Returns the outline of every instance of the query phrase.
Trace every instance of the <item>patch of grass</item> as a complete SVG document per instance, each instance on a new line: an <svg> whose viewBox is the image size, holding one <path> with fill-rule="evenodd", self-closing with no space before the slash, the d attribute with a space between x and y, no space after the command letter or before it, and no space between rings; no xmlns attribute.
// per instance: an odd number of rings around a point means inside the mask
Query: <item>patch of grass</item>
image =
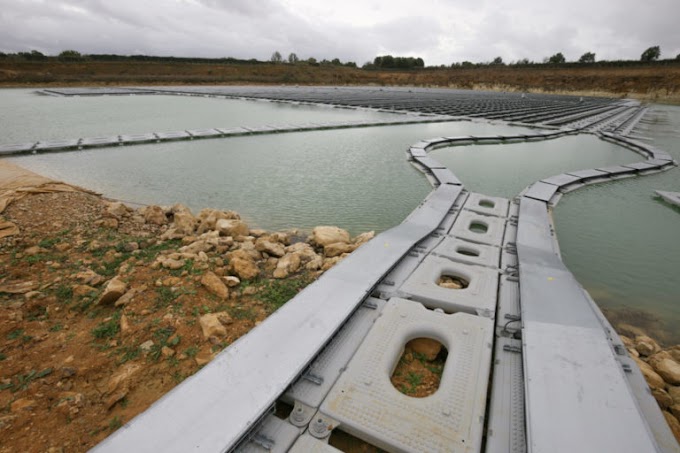
<svg viewBox="0 0 680 453"><path fill-rule="evenodd" d="M86 298L81 301L77 304L76 304L74 308L78 311L82 313L86 311L87 311L94 301L94 299L90 298Z"/></svg>
<svg viewBox="0 0 680 453"><path fill-rule="evenodd" d="M115 337L119 333L120 329L120 324L119 322L121 314L120 312L116 312L109 321L103 322L101 323L93 329L92 329L91 333L95 338L100 339L109 339Z"/></svg>
<svg viewBox="0 0 680 453"><path fill-rule="evenodd" d="M0 361L2 361L6 359L8 357L5 354L1 353L0 354Z"/></svg>
<svg viewBox="0 0 680 453"><path fill-rule="evenodd" d="M157 294L156 303L157 307L164 307L172 303L175 299L181 295L179 291L174 291L168 287L162 286L156 288Z"/></svg>
<svg viewBox="0 0 680 453"><path fill-rule="evenodd" d="M72 287L62 284L55 289L55 295L59 301L63 303L68 303L72 301L73 295L73 291Z"/></svg>
<svg viewBox="0 0 680 453"><path fill-rule="evenodd" d="M5 387L10 388L13 393L21 390L26 390L29 386L33 380L42 378L52 373L52 368L47 368L40 371L32 370L25 374L19 374L15 376L15 382L11 383L11 387Z"/></svg>
<svg viewBox="0 0 680 453"><path fill-rule="evenodd" d="M159 244L154 244L148 247L141 249L137 257L144 261L150 261L156 258L159 252L170 249L176 249L181 247L181 240L177 239L163 242Z"/></svg>
<svg viewBox="0 0 680 453"><path fill-rule="evenodd" d="M194 345L186 349L184 352L188 357L193 358L198 354L199 350L199 348L198 347Z"/></svg>
<svg viewBox="0 0 680 453"><path fill-rule="evenodd" d="M174 381L179 384L180 383L188 377L179 371L176 371L172 376Z"/></svg>
<svg viewBox="0 0 680 453"><path fill-rule="evenodd" d="M422 375L413 372L409 372L407 376L407 380L409 384L413 388L417 387L422 381Z"/></svg>
<svg viewBox="0 0 680 453"><path fill-rule="evenodd" d="M253 308L247 307L236 306L234 307L227 307L226 309L232 318L239 320L255 320L257 316L256 312Z"/></svg>
<svg viewBox="0 0 680 453"><path fill-rule="evenodd" d="M56 324L52 326L51 326L49 330L51 332L58 332L64 329L62 324Z"/></svg>
<svg viewBox="0 0 680 453"><path fill-rule="evenodd" d="M282 306L289 300L310 283L312 282L308 277L302 276L301 277L279 280L278 279L263 281L261 291L256 295L261 301L268 305L270 310L274 311Z"/></svg>
<svg viewBox="0 0 680 453"><path fill-rule="evenodd" d="M162 351L163 347L168 346L168 341L170 337L174 334L175 328L169 326L156 329L153 334L155 341L149 353L148 358L154 361L158 361L162 355ZM175 345L179 343L179 337L176 337L178 341L173 341Z"/></svg>
<svg viewBox="0 0 680 453"><path fill-rule="evenodd" d="M58 262L62 262L66 260L66 256L61 256L51 253L46 253L44 254L38 254L25 257L24 259L27 263L31 264L35 264L41 262L53 261Z"/></svg>
<svg viewBox="0 0 680 453"><path fill-rule="evenodd" d="M182 273L186 271L189 275L197 275L203 272L199 269L193 269L194 261L190 259L187 259L184 265L178 269L168 271L170 274L177 277L181 276Z"/></svg>
<svg viewBox="0 0 680 453"><path fill-rule="evenodd" d="M51 248L58 243L62 242L62 238L60 237L54 237L52 238L46 238L42 240L38 243L38 246L44 248Z"/></svg>
<svg viewBox="0 0 680 453"><path fill-rule="evenodd" d="M15 329L7 334L6 337L9 340L14 340L19 338L23 336L24 334L24 330L22 329Z"/></svg>
<svg viewBox="0 0 680 453"><path fill-rule="evenodd" d="M135 359L140 355L140 351L139 347L135 346L124 346L118 349L118 353L120 357L118 364L121 365L131 360Z"/></svg>
<svg viewBox="0 0 680 453"><path fill-rule="evenodd" d="M99 274L105 277L112 277L118 274L118 269L123 262L130 258L131 255L128 253L124 253L121 257L117 257L110 262L102 263L102 264L97 271Z"/></svg>
<svg viewBox="0 0 680 453"><path fill-rule="evenodd" d="M108 427L110 431L114 431L118 429L122 426L122 422L119 417L120 416L116 416L109 422Z"/></svg>

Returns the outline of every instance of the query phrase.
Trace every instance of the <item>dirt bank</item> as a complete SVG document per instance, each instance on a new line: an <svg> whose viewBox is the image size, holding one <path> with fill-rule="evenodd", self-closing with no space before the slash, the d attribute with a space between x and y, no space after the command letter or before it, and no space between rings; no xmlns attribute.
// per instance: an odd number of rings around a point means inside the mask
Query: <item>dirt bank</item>
<svg viewBox="0 0 680 453"><path fill-rule="evenodd" d="M224 348L258 324L314 279L372 236L368 234L353 239L337 228L315 229L312 242L294 232L270 233L249 228L236 213L206 210L195 216L180 204L167 209L155 206L134 210L65 184L58 184L0 161L0 175L14 175L0 181L0 198L7 201L0 223L4 236L0 242L0 452L86 451L200 368Z"/></svg>
<svg viewBox="0 0 680 453"><path fill-rule="evenodd" d="M616 97L631 97L647 101L680 104L680 63L669 62L663 65L631 65L623 66L567 65L560 67L541 65L525 66L487 66L472 68L431 68L416 70L372 70L326 65L319 66L279 64L249 64L118 61L89 61L77 62L0 60L0 86L13 87L39 86L130 85L189 85L193 84L222 85L270 84L313 85L363 85L440 87L508 91L536 92L581 95L596 95Z"/></svg>

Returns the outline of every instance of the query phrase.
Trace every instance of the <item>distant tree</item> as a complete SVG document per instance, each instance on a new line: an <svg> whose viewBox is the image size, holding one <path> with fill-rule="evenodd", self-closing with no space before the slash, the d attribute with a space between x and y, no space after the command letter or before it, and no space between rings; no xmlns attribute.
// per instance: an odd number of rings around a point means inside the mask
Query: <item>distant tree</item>
<svg viewBox="0 0 680 453"><path fill-rule="evenodd" d="M316 59L317 58L311 57L307 59L307 63L310 65L314 66L318 66L318 63Z"/></svg>
<svg viewBox="0 0 680 453"><path fill-rule="evenodd" d="M272 55L270 59L270 61L274 63L278 63L282 62L282 56L279 51L275 51Z"/></svg>
<svg viewBox="0 0 680 453"><path fill-rule="evenodd" d="M57 56L61 60L68 61L72 61L81 60L82 56L80 52L73 50L64 50Z"/></svg>
<svg viewBox="0 0 680 453"><path fill-rule="evenodd" d="M369 61L367 61L362 65L362 69L375 69L375 64Z"/></svg>
<svg viewBox="0 0 680 453"><path fill-rule="evenodd" d="M493 65L503 65L504 63L502 57L498 56L492 62Z"/></svg>
<svg viewBox="0 0 680 453"><path fill-rule="evenodd" d="M659 46L653 46L644 51L641 56L641 61L645 62L649 62L658 60L660 56L661 52Z"/></svg>
<svg viewBox="0 0 680 453"><path fill-rule="evenodd" d="M290 53L288 57L288 62L292 64L295 64L299 62L299 60L298 56L294 53Z"/></svg>
<svg viewBox="0 0 680 453"><path fill-rule="evenodd" d="M564 56L561 52L558 52L558 53L552 56L548 59L548 63L553 64L559 64L567 62Z"/></svg>
<svg viewBox="0 0 680 453"><path fill-rule="evenodd" d="M341 66L342 64L342 62L337 58L333 58L335 59L331 60L331 64L337 66Z"/></svg>
<svg viewBox="0 0 680 453"><path fill-rule="evenodd" d="M358 67L357 66L356 62L350 61L349 61L345 63L344 66L354 68Z"/></svg>
<svg viewBox="0 0 680 453"><path fill-rule="evenodd" d="M474 67L474 64L472 62L468 61L463 61L461 64L462 67L465 68L469 68Z"/></svg>
<svg viewBox="0 0 680 453"><path fill-rule="evenodd" d="M46 56L42 53L36 50L31 50L30 54L32 59L37 60L42 60L46 59Z"/></svg>
<svg viewBox="0 0 680 453"><path fill-rule="evenodd" d="M531 64L531 62L528 58L525 58L518 60L516 64L519 65L527 65Z"/></svg>
<svg viewBox="0 0 680 453"><path fill-rule="evenodd" d="M675 59L680 61L680 55L679 53L676 57L677 58Z"/></svg>
<svg viewBox="0 0 680 453"><path fill-rule="evenodd" d="M381 68L395 68L404 69L421 68L425 66L424 61L421 57L416 58L412 57L394 57L391 55L386 55L384 56L379 56L374 59L373 66Z"/></svg>
<svg viewBox="0 0 680 453"><path fill-rule="evenodd" d="M578 62L581 63L594 63L596 58L596 57L595 53L590 52L586 52L579 58Z"/></svg>

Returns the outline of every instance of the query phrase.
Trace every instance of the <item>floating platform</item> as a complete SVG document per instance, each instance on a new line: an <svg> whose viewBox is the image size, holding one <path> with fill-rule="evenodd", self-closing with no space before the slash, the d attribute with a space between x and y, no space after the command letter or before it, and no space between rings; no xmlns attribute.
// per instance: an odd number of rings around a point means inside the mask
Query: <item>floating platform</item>
<svg viewBox="0 0 680 453"><path fill-rule="evenodd" d="M671 192L656 190L655 193L660 197L667 202L676 206L680 207L680 192Z"/></svg>

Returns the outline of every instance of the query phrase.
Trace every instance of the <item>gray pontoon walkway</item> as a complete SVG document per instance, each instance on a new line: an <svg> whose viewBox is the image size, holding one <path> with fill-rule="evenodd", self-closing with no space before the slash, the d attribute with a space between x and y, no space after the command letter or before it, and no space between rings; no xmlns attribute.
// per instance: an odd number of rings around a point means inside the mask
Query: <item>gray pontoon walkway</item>
<svg viewBox="0 0 680 453"><path fill-rule="evenodd" d="M673 205L680 207L680 192L670 192L666 191L656 190L655 193L665 201Z"/></svg>
<svg viewBox="0 0 680 453"><path fill-rule="evenodd" d="M540 452L676 452L680 451L638 368L596 305L561 261L549 208L565 193L587 185L671 169L676 164L667 153L625 136L639 118L640 107L632 103L606 100L580 101L545 98L542 104L566 104L559 115L545 107L531 119L559 124L562 128L513 137L440 137L413 144L407 158L429 178L435 189L401 224L381 233L329 271L198 372L95 448L98 452L141 451L339 451L325 443L336 428L389 451ZM641 153L647 160L633 164L559 174L534 183L511 201L466 191L459 177L426 154L432 148L473 143L544 140L585 130ZM313 89L255 88L210 89L212 95L279 98L288 102L332 102L453 113L452 100L438 90ZM411 398L392 388L389 378L406 342L417 337L435 338L449 350L439 390L428 398ZM525 103L515 95L484 95L481 101L470 94L470 110L497 111ZM465 289L445 289L435 283L441 275L453 276L468 283ZM287 419L277 418L270 410L278 402L287 402L294 407ZM197 87L191 94L204 95L207 89ZM461 92L461 103L469 102Z"/></svg>

